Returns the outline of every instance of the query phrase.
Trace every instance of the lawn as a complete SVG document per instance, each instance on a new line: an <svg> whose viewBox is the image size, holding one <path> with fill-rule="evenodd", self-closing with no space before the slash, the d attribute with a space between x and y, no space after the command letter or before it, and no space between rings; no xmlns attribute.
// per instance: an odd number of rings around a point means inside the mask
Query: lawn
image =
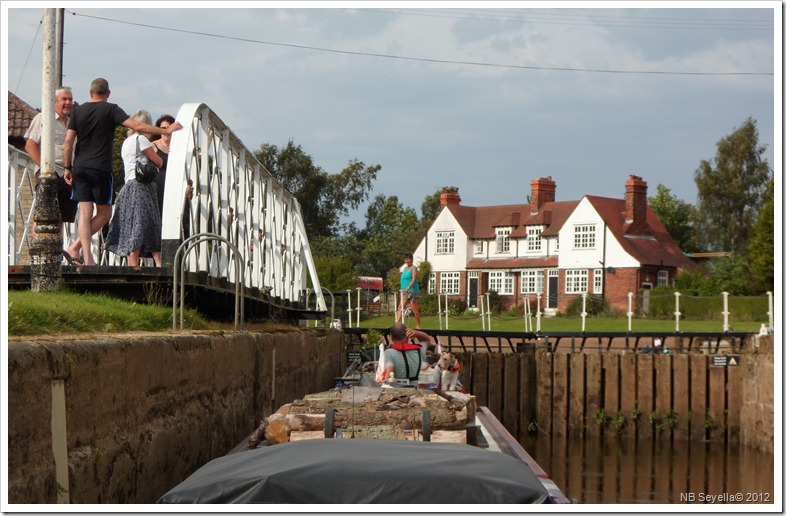
<svg viewBox="0 0 786 516"><path fill-rule="evenodd" d="M439 319L434 316L420 318L424 329L439 329L481 331L488 328L488 320L485 325L479 316L462 316L449 318L446 325L443 317L441 328ZM585 332L628 332L628 318L597 318L587 317L584 328ZM582 318L552 317L548 318L542 317L540 321L541 332L582 332ZM631 324L631 332L676 332L675 320L641 319L633 318ZM723 332L723 322L720 320L679 320L679 332ZM524 317L491 316L490 331L526 331ZM369 328L387 328L395 323L393 314L370 317L361 317L360 327ZM730 331L738 331L759 332L762 322L730 321ZM403 321L409 326L415 327L415 319L411 317ZM535 331L537 323L535 317L531 317L531 331ZM352 327L357 326L353 321Z"/></svg>

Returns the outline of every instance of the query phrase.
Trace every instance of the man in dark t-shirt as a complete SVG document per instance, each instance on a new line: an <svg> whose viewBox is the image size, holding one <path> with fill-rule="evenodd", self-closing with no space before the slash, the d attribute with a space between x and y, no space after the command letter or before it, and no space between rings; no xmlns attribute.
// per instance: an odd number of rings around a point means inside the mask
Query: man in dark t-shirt
<svg viewBox="0 0 786 516"><path fill-rule="evenodd" d="M112 166L114 133L116 125L121 125L138 132L150 134L169 134L183 127L179 122L175 122L165 129L133 120L125 111L115 104L106 102L110 94L108 80L99 77L91 83L90 94L91 101L81 105L71 113L64 145L65 162L64 180L72 186L74 199L79 203L78 229L79 239L70 245L66 251L72 257L77 256L81 247L84 265L95 265L90 246L92 237L108 222L112 214L113 180ZM77 140L73 163L69 162L74 141Z"/></svg>

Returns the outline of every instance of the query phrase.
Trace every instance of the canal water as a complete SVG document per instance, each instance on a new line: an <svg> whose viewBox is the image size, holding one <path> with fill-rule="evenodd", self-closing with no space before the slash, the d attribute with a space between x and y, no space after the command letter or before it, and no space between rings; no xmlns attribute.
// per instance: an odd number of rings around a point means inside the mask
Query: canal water
<svg viewBox="0 0 786 516"><path fill-rule="evenodd" d="M773 455L744 446L714 442L672 442L650 441L643 442L625 438L565 438L537 436L521 438L521 443L568 498L587 504L763 503L774 503L775 462Z"/></svg>

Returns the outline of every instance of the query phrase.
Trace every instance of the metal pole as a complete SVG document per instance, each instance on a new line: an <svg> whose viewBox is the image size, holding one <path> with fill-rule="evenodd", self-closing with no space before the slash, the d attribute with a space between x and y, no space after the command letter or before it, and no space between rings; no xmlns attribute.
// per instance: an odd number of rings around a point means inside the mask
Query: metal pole
<svg viewBox="0 0 786 516"><path fill-rule="evenodd" d="M675 313L674 311L675 319L675 332L679 332L679 319L681 314L679 308L679 298L681 294L678 292L674 292L675 298Z"/></svg>
<svg viewBox="0 0 786 516"><path fill-rule="evenodd" d="M585 324L587 312L586 311L586 305L587 293L585 292L583 293L582 294L582 311L581 315L582 321L582 334L585 330Z"/></svg>
<svg viewBox="0 0 786 516"><path fill-rule="evenodd" d="M64 27L64 9L60 7L57 11L57 51L56 68L57 86L60 87L63 85L63 49Z"/></svg>
<svg viewBox="0 0 786 516"><path fill-rule="evenodd" d="M723 304L724 308L723 315L724 316L723 329L724 333L729 331L729 321L728 300L729 292L722 292L723 298Z"/></svg>
<svg viewBox="0 0 786 516"><path fill-rule="evenodd" d="M773 293L770 291L767 292L768 300L768 319L769 323L768 330L770 334L772 334L774 325L773 316Z"/></svg>
<svg viewBox="0 0 786 516"><path fill-rule="evenodd" d="M537 302L536 325L536 332L540 334L541 328L541 305L540 305L542 294L543 293L539 292L537 294Z"/></svg>
<svg viewBox="0 0 786 516"><path fill-rule="evenodd" d="M627 314L628 320L628 332L630 333L632 330L632 314L633 316L632 307L632 301L633 293L629 291L627 295L628 299L628 310Z"/></svg>
<svg viewBox="0 0 786 516"><path fill-rule="evenodd" d="M349 328L352 328L352 316L351 295L351 291L352 290L348 289L346 290L347 294L347 306L348 318Z"/></svg>
<svg viewBox="0 0 786 516"><path fill-rule="evenodd" d="M439 329L442 330L442 312L441 301L442 297L440 293L437 294L438 304L438 313L439 325Z"/></svg>
<svg viewBox="0 0 786 516"><path fill-rule="evenodd" d="M55 115L54 107L55 103L55 9L44 9L44 27L41 111L42 125L41 156L40 161L40 181L37 188L34 218L36 226L36 232L30 252L31 256L31 292L50 292L58 289L62 281L60 263L62 259L62 241L59 228L60 214L57 196L57 185L55 169L55 135L54 131Z"/></svg>

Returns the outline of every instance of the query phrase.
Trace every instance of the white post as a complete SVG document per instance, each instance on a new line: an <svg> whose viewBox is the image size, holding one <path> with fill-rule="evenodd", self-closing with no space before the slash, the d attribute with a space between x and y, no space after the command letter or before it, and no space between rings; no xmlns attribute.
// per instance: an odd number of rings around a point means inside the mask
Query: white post
<svg viewBox="0 0 786 516"><path fill-rule="evenodd" d="M633 316L632 307L632 303L633 293L629 291L627 295L628 299L628 310L627 314L628 320L628 332L630 333L632 330L632 314Z"/></svg>
<svg viewBox="0 0 786 516"><path fill-rule="evenodd" d="M347 289L347 302L348 322L349 328L352 328L352 315L351 294L351 290Z"/></svg>
<svg viewBox="0 0 786 516"><path fill-rule="evenodd" d="M442 317L441 298L441 294L437 293L438 303L438 313L439 325L439 329L442 330Z"/></svg>
<svg viewBox="0 0 786 516"><path fill-rule="evenodd" d="M480 313L482 325L482 329L485 330L485 316L483 308L484 303L483 300L483 295L480 295L479 298L480 309Z"/></svg>
<svg viewBox="0 0 786 516"><path fill-rule="evenodd" d="M529 297L525 297L523 305L524 309L524 332L532 332L531 314L530 312Z"/></svg>
<svg viewBox="0 0 786 516"><path fill-rule="evenodd" d="M582 322L582 332L586 331L585 330L586 315L587 315L586 309L586 305L587 293L585 292L583 293L582 294L582 310L581 314Z"/></svg>
<svg viewBox="0 0 786 516"><path fill-rule="evenodd" d="M773 318L774 317L773 310L773 293L770 291L767 292L768 300L768 317L769 323L768 330L770 334L773 334L774 323Z"/></svg>
<svg viewBox="0 0 786 516"><path fill-rule="evenodd" d="M541 308L540 304L542 293L540 292L538 293L537 294L537 301L536 324L536 332L540 334L541 328Z"/></svg>
<svg viewBox="0 0 786 516"><path fill-rule="evenodd" d="M394 319L396 322L398 318L399 308L399 303L398 292L394 292Z"/></svg>
<svg viewBox="0 0 786 516"><path fill-rule="evenodd" d="M489 293L486 293L486 311L487 317L488 331L491 331L491 316L490 301L490 297Z"/></svg>
<svg viewBox="0 0 786 516"><path fill-rule="evenodd" d="M729 331L729 321L728 300L729 292L722 292L723 298L723 303L724 311L722 312L724 317L723 328L724 333Z"/></svg>
<svg viewBox="0 0 786 516"><path fill-rule="evenodd" d="M445 330L449 329L449 313L448 298L448 294L445 294L445 311L444 309L445 315Z"/></svg>
<svg viewBox="0 0 786 516"><path fill-rule="evenodd" d="M361 302L361 289L359 286L357 289L357 306L356 311L357 309L356 320L356 327L360 327Z"/></svg>
<svg viewBox="0 0 786 516"><path fill-rule="evenodd" d="M681 313L679 310L679 298L681 294L678 292L674 292L675 298L675 313L674 311L675 319L675 331L679 333L679 321Z"/></svg>

